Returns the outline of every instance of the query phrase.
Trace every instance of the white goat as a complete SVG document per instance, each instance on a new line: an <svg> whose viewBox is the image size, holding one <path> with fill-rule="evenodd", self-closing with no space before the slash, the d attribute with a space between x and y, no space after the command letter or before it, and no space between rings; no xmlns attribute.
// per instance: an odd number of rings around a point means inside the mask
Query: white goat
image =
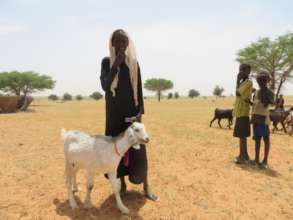
<svg viewBox="0 0 293 220"><path fill-rule="evenodd" d="M63 128L60 135L64 141L65 167L66 169L66 180L70 206L73 210L78 207L73 195L73 191L78 191L76 181L76 174L80 168L86 169L87 175L87 191L84 206L89 209L92 205L91 200L91 192L93 188L94 176L96 172L104 174L104 173L108 174L108 177L111 183L112 189L116 199L117 206L123 214L128 214L129 212L128 208L122 203L120 196L120 182L117 178L117 168L122 157L130 147L134 147L135 149L139 149L139 144L144 144L149 142L149 137L143 124L136 122L134 122L128 129L117 137L112 137L100 135L95 136L91 136L85 133L77 131L67 131Z"/></svg>

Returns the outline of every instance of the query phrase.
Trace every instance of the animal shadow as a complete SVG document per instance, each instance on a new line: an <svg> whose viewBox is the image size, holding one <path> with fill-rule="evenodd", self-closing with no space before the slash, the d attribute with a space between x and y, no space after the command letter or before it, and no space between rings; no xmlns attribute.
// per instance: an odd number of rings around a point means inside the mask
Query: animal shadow
<svg viewBox="0 0 293 220"><path fill-rule="evenodd" d="M60 216L66 216L73 220L84 220L99 219L104 220L111 219L135 219L140 220L143 218L137 212L142 208L146 201L145 196L141 193L134 191L128 191L122 198L124 205L129 208L130 212L128 216L121 214L116 204L115 196L112 194L102 203L100 207L94 207L87 209L83 207L83 202L75 195L75 199L79 207L78 209L72 210L69 204L68 200L61 202L57 197L53 201L56 207L56 214Z"/></svg>

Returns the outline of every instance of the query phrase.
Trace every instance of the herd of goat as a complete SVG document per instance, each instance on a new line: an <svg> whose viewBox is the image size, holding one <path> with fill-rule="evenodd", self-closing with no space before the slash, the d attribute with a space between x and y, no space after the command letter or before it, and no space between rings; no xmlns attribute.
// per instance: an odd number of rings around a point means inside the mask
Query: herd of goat
<svg viewBox="0 0 293 220"><path fill-rule="evenodd" d="M290 134L291 136L293 133L293 107L292 107L287 110L282 111L270 110L270 119L272 123L273 127L272 132L282 130L286 133ZM218 119L218 124L220 128L222 128L221 124L221 120L223 119L227 119L228 121L228 126L230 129L233 122L233 118L232 109L222 109L216 108L214 113L214 117L211 121L210 123L210 127L211 127L214 121ZM280 123L282 127L280 130L278 127Z"/></svg>

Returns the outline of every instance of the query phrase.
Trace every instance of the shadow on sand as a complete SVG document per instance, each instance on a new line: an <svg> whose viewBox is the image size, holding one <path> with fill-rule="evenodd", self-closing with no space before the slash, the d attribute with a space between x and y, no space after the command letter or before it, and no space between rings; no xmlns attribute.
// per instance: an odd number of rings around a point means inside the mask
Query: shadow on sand
<svg viewBox="0 0 293 220"><path fill-rule="evenodd" d="M145 204L146 200L145 196L141 193L134 191L130 191L122 197L123 202L128 209L129 207L130 213L128 216L121 214L116 205L115 196L112 194L103 202L99 208L95 207L88 209L83 208L83 204L79 198L75 196L76 201L79 207L78 209L72 210L69 205L69 201L60 202L58 198L55 198L53 201L56 207L56 214L60 216L66 216L72 219L76 220L99 219L103 220L112 219L137 219L139 220L143 218L138 215L139 209Z"/></svg>
<svg viewBox="0 0 293 220"><path fill-rule="evenodd" d="M246 164L244 165L239 165L240 168L249 172L258 173L266 175L272 177L280 177L281 175L280 173L270 167L267 169L262 169L255 165L252 165Z"/></svg>

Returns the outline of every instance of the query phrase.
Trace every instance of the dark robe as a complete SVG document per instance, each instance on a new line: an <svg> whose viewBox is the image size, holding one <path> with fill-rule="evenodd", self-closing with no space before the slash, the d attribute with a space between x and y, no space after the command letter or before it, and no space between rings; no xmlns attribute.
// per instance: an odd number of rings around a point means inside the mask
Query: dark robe
<svg viewBox="0 0 293 220"><path fill-rule="evenodd" d="M138 65L138 90L137 92L139 105L135 106L133 95L133 91L130 78L130 72L128 66L123 62L119 67L120 70L110 68L110 57L106 57L102 61L101 74L100 78L102 87L105 92L106 110L106 122L105 135L110 136L116 136L127 129L132 123L125 123L125 117L131 117L135 116L139 113L144 114L144 107L140 69ZM117 177L125 176L129 176L129 180L133 183L138 184L142 183L145 179L147 174L147 158L145 145L140 145L141 149L137 150L132 148L129 149L129 158L128 167L123 164L124 157L120 162L117 172ZM111 91L111 85L117 73L119 77L117 88L115 90L115 95L114 97Z"/></svg>
<svg viewBox="0 0 293 220"><path fill-rule="evenodd" d="M277 97L276 104L276 109L284 110L284 99L280 97L278 99Z"/></svg>

